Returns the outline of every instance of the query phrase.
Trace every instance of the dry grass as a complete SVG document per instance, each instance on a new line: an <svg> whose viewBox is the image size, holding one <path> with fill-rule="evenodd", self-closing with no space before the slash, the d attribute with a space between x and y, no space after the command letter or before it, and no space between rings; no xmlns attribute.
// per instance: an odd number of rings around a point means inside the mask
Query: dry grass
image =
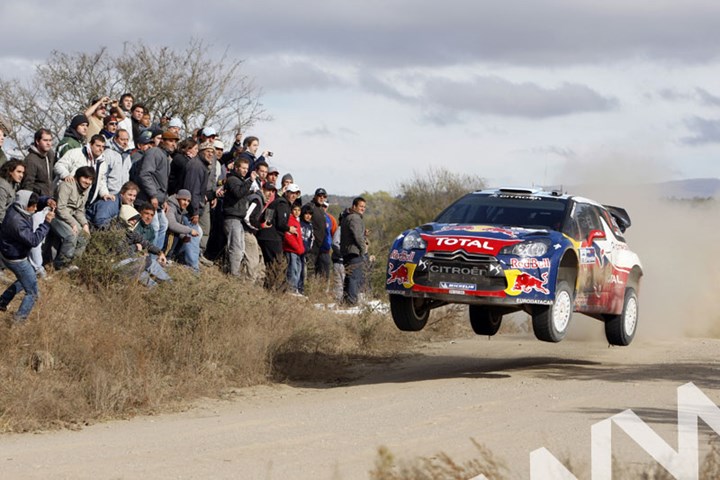
<svg viewBox="0 0 720 480"><path fill-rule="evenodd" d="M508 478L507 469L503 462L495 458L488 449L474 440L471 440L479 452L479 457L463 462L454 461L449 455L442 452L431 457L422 457L409 461L396 461L393 454L385 447L380 447L376 458L375 467L370 473L370 479L375 480L466 480L482 474L492 480Z"/></svg>
<svg viewBox="0 0 720 480"><path fill-rule="evenodd" d="M375 468L368 473L371 480L466 480L481 474L492 480L509 478L507 467L503 461L494 457L487 448L472 439L473 443L479 451L479 457L465 462L459 462L442 452L431 457L420 457L410 461L403 460L398 461L386 447L379 447L375 463ZM658 464L650 466L625 466L614 457L612 478L617 479L631 478L645 480L669 480L675 478ZM709 443L709 450L701 463L699 471L699 480L715 480L720 478L720 441L714 440ZM561 463L579 478L589 478L589 465L582 463L576 463L571 458L567 458Z"/></svg>
<svg viewBox="0 0 720 480"><path fill-rule="evenodd" d="M219 396L226 389L283 380L335 381L348 378L353 362L392 359L396 350L408 348L406 339L387 319L368 312L359 323L356 316L338 316L289 295L246 286L208 268L198 277L179 265L169 270L175 281L150 290L134 283L106 276L90 288L85 284L87 270L84 264L76 277L58 274L52 281L41 285L42 296L26 326L9 328L0 324L0 433L78 426L100 420L173 408L195 398Z"/></svg>

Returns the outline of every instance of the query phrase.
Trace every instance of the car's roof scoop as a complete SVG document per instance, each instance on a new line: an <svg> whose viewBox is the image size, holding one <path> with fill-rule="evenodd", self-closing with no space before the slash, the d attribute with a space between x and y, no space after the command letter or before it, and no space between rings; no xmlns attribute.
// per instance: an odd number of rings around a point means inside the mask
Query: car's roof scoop
<svg viewBox="0 0 720 480"><path fill-rule="evenodd" d="M622 208L606 205L604 205L615 220L618 226L623 234L631 225L631 220L626 210Z"/></svg>

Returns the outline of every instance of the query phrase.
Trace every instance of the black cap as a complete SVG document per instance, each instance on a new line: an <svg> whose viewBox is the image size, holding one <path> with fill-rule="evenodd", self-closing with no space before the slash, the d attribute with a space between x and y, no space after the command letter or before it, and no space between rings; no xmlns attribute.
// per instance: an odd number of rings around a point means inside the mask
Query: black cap
<svg viewBox="0 0 720 480"><path fill-rule="evenodd" d="M327 193L325 189L323 188L317 188L314 195L317 196L322 195L327 196Z"/></svg>
<svg viewBox="0 0 720 480"><path fill-rule="evenodd" d="M83 114L81 114L74 117L73 117L70 123L70 128L74 130L80 125L84 123L89 124L88 118Z"/></svg>

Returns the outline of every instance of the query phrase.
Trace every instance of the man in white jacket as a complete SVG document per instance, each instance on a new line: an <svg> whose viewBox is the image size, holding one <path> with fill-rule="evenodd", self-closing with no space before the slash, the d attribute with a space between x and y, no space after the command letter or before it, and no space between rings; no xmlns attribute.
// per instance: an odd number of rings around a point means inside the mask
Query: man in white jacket
<svg viewBox="0 0 720 480"><path fill-rule="evenodd" d="M92 168L95 173L94 179L88 195L87 204L87 220L96 227L101 228L107 225L118 213L118 206L113 195L109 192L107 184L107 174L108 166L104 157L106 140L103 135L97 134L92 137L87 145L69 151L55 164L54 169L56 176L56 183L63 181L71 183L75 181L74 175L77 169L84 166Z"/></svg>

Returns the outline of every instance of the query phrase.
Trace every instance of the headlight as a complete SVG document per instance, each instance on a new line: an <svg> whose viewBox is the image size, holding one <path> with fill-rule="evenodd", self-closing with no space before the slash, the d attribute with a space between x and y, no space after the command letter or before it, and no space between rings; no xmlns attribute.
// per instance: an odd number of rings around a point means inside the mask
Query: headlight
<svg viewBox="0 0 720 480"><path fill-rule="evenodd" d="M541 240L535 240L531 241L528 241L505 247L499 252L502 254L506 254L515 255L523 257L539 257L544 255L547 253L549 246L549 242Z"/></svg>
<svg viewBox="0 0 720 480"><path fill-rule="evenodd" d="M411 230L404 238L402 243L402 247L404 250L419 249L425 249L427 246L427 244L416 230Z"/></svg>

